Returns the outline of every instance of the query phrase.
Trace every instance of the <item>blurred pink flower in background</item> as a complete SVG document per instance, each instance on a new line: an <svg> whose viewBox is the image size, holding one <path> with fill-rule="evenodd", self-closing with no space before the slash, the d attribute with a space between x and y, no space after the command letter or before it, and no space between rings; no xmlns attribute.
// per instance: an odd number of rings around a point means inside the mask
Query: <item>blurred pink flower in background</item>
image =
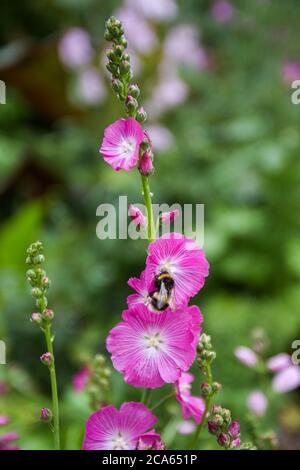
<svg viewBox="0 0 300 470"><path fill-rule="evenodd" d="M95 67L90 67L85 70L81 71L77 79L76 90L78 96L81 100L87 104L92 105L96 105L102 102L106 95L106 89L101 77L98 71Z"/></svg>
<svg viewBox="0 0 300 470"><path fill-rule="evenodd" d="M234 9L232 5L229 1L225 0L218 0L213 3L211 11L213 18L219 23L228 23L232 18L234 14Z"/></svg>
<svg viewBox="0 0 300 470"><path fill-rule="evenodd" d="M152 28L142 16L138 14L138 12L131 8L122 7L114 15L123 23L125 34L132 48L143 54L146 54L152 51L157 44L157 39L155 34Z"/></svg>
<svg viewBox="0 0 300 470"><path fill-rule="evenodd" d="M88 381L90 377L90 371L88 367L84 366L75 374L74 375L72 381L73 388L75 392L79 392L83 391L86 387L88 383Z"/></svg>
<svg viewBox="0 0 300 470"><path fill-rule="evenodd" d="M274 376L272 383L273 390L279 393L283 393L288 392L297 388L300 386L300 367L293 364L283 369Z"/></svg>
<svg viewBox="0 0 300 470"><path fill-rule="evenodd" d="M268 369L274 372L277 372L291 365L291 357L286 353L280 353L272 357L267 361L267 365Z"/></svg>
<svg viewBox="0 0 300 470"><path fill-rule="evenodd" d="M283 80L289 84L294 81L296 80L300 80L300 64L299 62L291 61L286 61L282 67L281 73Z"/></svg>
<svg viewBox="0 0 300 470"><path fill-rule="evenodd" d="M258 358L257 360L257 356L253 350L247 347L243 346L240 346L235 349L234 353L236 357L240 362L249 367L253 367L257 364Z"/></svg>
<svg viewBox="0 0 300 470"><path fill-rule="evenodd" d="M18 440L19 438L18 432L12 431L7 432L7 433L0 436L0 450L17 450L21 449L16 445L14 441Z"/></svg>
<svg viewBox="0 0 300 470"><path fill-rule="evenodd" d="M177 3L173 0L125 0L125 5L137 11L141 14L147 18L158 21L163 21L172 19L176 16L177 12Z"/></svg>
<svg viewBox="0 0 300 470"><path fill-rule="evenodd" d="M165 65L168 70L171 61L177 64L191 65L201 70L206 68L208 64L208 59L206 51L201 45L200 42L199 34L196 28L187 24L181 24L171 29L166 38L164 46Z"/></svg>
<svg viewBox="0 0 300 470"><path fill-rule="evenodd" d="M153 145L154 150L161 151L165 151L169 149L173 144L174 143L174 139L173 135L170 130L165 127L162 125L154 124L152 124L146 127L148 131L151 136L151 140Z"/></svg>
<svg viewBox="0 0 300 470"><path fill-rule="evenodd" d="M249 394L247 401L247 405L250 410L257 416L260 417L264 415L266 411L268 404L268 400L266 396L263 392L259 390L255 390Z"/></svg>
<svg viewBox="0 0 300 470"><path fill-rule="evenodd" d="M58 51L60 59L63 64L71 68L78 68L83 66L89 63L93 56L93 51L89 34L84 30L78 27L74 27L65 32L65 33L61 38L58 45Z"/></svg>
<svg viewBox="0 0 300 470"><path fill-rule="evenodd" d="M184 102L188 95L188 87L184 81L178 76L171 74L173 75L161 77L161 79L154 89L151 98L146 105L147 110L150 118L155 118L159 115L168 110Z"/></svg>
<svg viewBox="0 0 300 470"><path fill-rule="evenodd" d="M0 415L0 426L3 426L9 424L10 420L10 418L8 416L4 415Z"/></svg>
<svg viewBox="0 0 300 470"><path fill-rule="evenodd" d="M196 426L192 421L184 420L177 424L176 428L179 433L183 435L187 435L192 433L195 431L196 427Z"/></svg>
<svg viewBox="0 0 300 470"><path fill-rule="evenodd" d="M130 205L128 210L128 214L137 226L145 226L147 222L147 220L139 208L133 205Z"/></svg>
<svg viewBox="0 0 300 470"><path fill-rule="evenodd" d="M9 389L8 383L7 385L5 382L0 382L0 395L3 395L7 393Z"/></svg>

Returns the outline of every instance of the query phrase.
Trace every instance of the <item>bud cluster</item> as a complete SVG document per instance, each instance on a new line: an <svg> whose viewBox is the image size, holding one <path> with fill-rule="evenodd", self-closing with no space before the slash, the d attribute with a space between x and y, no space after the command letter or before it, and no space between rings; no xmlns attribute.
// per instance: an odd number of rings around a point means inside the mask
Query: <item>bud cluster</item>
<svg viewBox="0 0 300 470"><path fill-rule="evenodd" d="M140 90L137 84L130 83L132 78L132 71L129 54L126 53L127 41L124 35L124 31L122 23L119 20L112 16L107 20L104 36L106 40L112 43L112 48L107 53L108 62L106 66L112 77L112 88L117 94L118 99L125 104L127 115L135 118L139 123L143 123L147 118L146 113L142 107L139 107L138 99L140 94Z"/></svg>
<svg viewBox="0 0 300 470"><path fill-rule="evenodd" d="M238 420L232 421L231 416L230 410L223 408L219 405L214 405L212 409L211 415L208 421L208 431L212 434L216 435L217 441L220 446L227 448L233 449L238 447L241 445L240 434L240 424Z"/></svg>
<svg viewBox="0 0 300 470"><path fill-rule="evenodd" d="M110 379L111 373L110 369L106 365L106 361L103 355L98 354L94 358L90 367L90 375L89 382L87 388L87 392L89 395L92 408L96 410L105 403L108 399L108 394L110 387Z"/></svg>
<svg viewBox="0 0 300 470"><path fill-rule="evenodd" d="M202 334L201 334L197 348L197 362L200 369L202 373L206 374L208 364L210 366L213 361L215 360L216 356L216 352L213 350L210 336L204 333Z"/></svg>

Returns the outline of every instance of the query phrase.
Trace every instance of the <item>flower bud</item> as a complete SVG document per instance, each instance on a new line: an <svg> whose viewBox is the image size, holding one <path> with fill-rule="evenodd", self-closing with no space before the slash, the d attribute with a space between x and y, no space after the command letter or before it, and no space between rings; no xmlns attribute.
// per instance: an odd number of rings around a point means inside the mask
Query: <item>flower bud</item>
<svg viewBox="0 0 300 470"><path fill-rule="evenodd" d="M33 263L36 264L41 264L45 262L45 258L43 254L40 254L36 255L33 259Z"/></svg>
<svg viewBox="0 0 300 470"><path fill-rule="evenodd" d="M139 170L142 175L148 176L152 174L154 170L153 162L152 160L152 156L150 152L146 151L147 152L144 152L140 160L138 167Z"/></svg>
<svg viewBox="0 0 300 470"><path fill-rule="evenodd" d="M216 423L211 420L208 420L208 429L209 433L214 434L218 433L219 427Z"/></svg>
<svg viewBox="0 0 300 470"><path fill-rule="evenodd" d="M31 269L28 269L26 273L26 277L27 277L29 281L36 278L36 274L35 270Z"/></svg>
<svg viewBox="0 0 300 470"><path fill-rule="evenodd" d="M120 65L120 71L122 75L125 75L129 73L131 69L130 64L131 63L127 60L123 60Z"/></svg>
<svg viewBox="0 0 300 470"><path fill-rule="evenodd" d="M32 313L31 317L30 319L33 324L40 325L42 322L42 317L40 313Z"/></svg>
<svg viewBox="0 0 300 470"><path fill-rule="evenodd" d="M224 423L224 421L221 415L217 414L215 415L211 418L211 421L218 426L222 426Z"/></svg>
<svg viewBox="0 0 300 470"><path fill-rule="evenodd" d="M39 297L36 301L36 306L40 309L45 309L43 308L47 307L48 302L46 297L42 296L44 297Z"/></svg>
<svg viewBox="0 0 300 470"><path fill-rule="evenodd" d="M51 410L47 408L42 408L40 414L40 419L43 421L51 421L52 419L52 415L53 417Z"/></svg>
<svg viewBox="0 0 300 470"><path fill-rule="evenodd" d="M231 414L230 410L224 408L221 413L224 420L227 425L229 425L231 421Z"/></svg>
<svg viewBox="0 0 300 470"><path fill-rule="evenodd" d="M222 407L220 405L216 404L214 404L212 408L212 412L213 414L220 413L222 411Z"/></svg>
<svg viewBox="0 0 300 470"><path fill-rule="evenodd" d="M110 61L115 62L116 54L115 56L115 51L111 49L111 50L108 51L106 55L107 55L107 57Z"/></svg>
<svg viewBox="0 0 300 470"><path fill-rule="evenodd" d="M47 321L51 321L54 317L54 313L53 310L49 309L44 309L43 313L42 314L42 318Z"/></svg>
<svg viewBox="0 0 300 470"><path fill-rule="evenodd" d="M42 355L40 358L41 362L45 365L49 367L53 364L53 357L51 353L49 352L47 352L43 354Z"/></svg>
<svg viewBox="0 0 300 470"><path fill-rule="evenodd" d="M207 396L211 394L211 388L209 384L207 383L202 383L200 389L201 387L201 393L203 396Z"/></svg>
<svg viewBox="0 0 300 470"><path fill-rule="evenodd" d="M237 439L234 439L231 443L230 447L233 448L239 447L241 444L241 439L239 438L235 438Z"/></svg>
<svg viewBox="0 0 300 470"><path fill-rule="evenodd" d="M130 95L128 95L125 102L126 107L129 112L135 112L138 106L137 100Z"/></svg>
<svg viewBox="0 0 300 470"><path fill-rule="evenodd" d="M31 295L36 298L39 298L42 294L41 288L40 290L38 287L35 287L31 289Z"/></svg>
<svg viewBox="0 0 300 470"><path fill-rule="evenodd" d="M218 437L218 442L220 446L227 446L229 442L229 437L225 433L221 432Z"/></svg>
<svg viewBox="0 0 300 470"><path fill-rule="evenodd" d="M42 287L45 287L43 288L48 289L50 285L50 281L48 277L46 276L45 275L42 279Z"/></svg>
<svg viewBox="0 0 300 470"><path fill-rule="evenodd" d="M215 393L221 390L222 386L221 384L217 382L213 382L212 385L212 391Z"/></svg>
<svg viewBox="0 0 300 470"><path fill-rule="evenodd" d="M122 93L123 89L123 85L121 81L117 79L113 79L112 82L112 87L115 92L119 94Z"/></svg>
<svg viewBox="0 0 300 470"><path fill-rule="evenodd" d="M142 124L142 123L146 121L147 117L147 114L143 107L140 107L137 112L136 119L138 122Z"/></svg>
<svg viewBox="0 0 300 470"><path fill-rule="evenodd" d="M240 424L238 420L233 420L231 424L228 429L228 431L231 437L234 438L238 437L240 433Z"/></svg>
<svg viewBox="0 0 300 470"><path fill-rule="evenodd" d="M138 86L136 84L133 84L129 85L128 89L129 95L130 95L135 98L137 99L138 98L140 94L140 90Z"/></svg>
<svg viewBox="0 0 300 470"><path fill-rule="evenodd" d="M106 65L107 70L115 76L118 76L119 72L118 69L118 65L110 61Z"/></svg>
<svg viewBox="0 0 300 470"><path fill-rule="evenodd" d="M109 29L106 29L104 35L105 40L108 41L112 41L113 37L109 31L107 30Z"/></svg>
<svg viewBox="0 0 300 470"><path fill-rule="evenodd" d="M118 44L115 48L114 53L117 60L120 60L124 52L124 47L122 45Z"/></svg>
<svg viewBox="0 0 300 470"><path fill-rule="evenodd" d="M125 37L125 36L122 35L120 39L119 40L119 44L123 46L124 49L126 49L128 45L128 43Z"/></svg>

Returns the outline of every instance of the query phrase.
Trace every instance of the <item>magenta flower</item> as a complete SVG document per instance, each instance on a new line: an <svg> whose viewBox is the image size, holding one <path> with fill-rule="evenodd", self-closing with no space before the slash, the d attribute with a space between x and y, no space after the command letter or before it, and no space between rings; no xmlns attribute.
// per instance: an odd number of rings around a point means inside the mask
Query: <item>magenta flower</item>
<svg viewBox="0 0 300 470"><path fill-rule="evenodd" d="M83 391L86 387L88 383L88 381L90 377L90 371L88 367L84 366L73 376L72 383L73 389L75 392L79 392Z"/></svg>
<svg viewBox="0 0 300 470"><path fill-rule="evenodd" d="M273 379L272 384L274 390L279 393L285 393L295 389L300 386L300 366L296 365L291 364L291 365L278 372Z"/></svg>
<svg viewBox="0 0 300 470"><path fill-rule="evenodd" d="M291 364L291 357L286 353L280 353L272 357L267 361L267 368L273 372L278 372L290 366Z"/></svg>
<svg viewBox="0 0 300 470"><path fill-rule="evenodd" d="M204 251L197 246L195 241L176 233L167 234L156 240L151 243L148 248L149 252L146 263L146 280L148 284L155 281L162 273L168 273L174 283L174 297L173 302L175 307L186 305L191 297L195 296L205 283L205 277L207 277L209 272L209 265L205 257Z"/></svg>
<svg viewBox="0 0 300 470"><path fill-rule="evenodd" d="M144 152L139 163L138 169L142 175L146 175L147 176L152 174L154 170L153 159L153 158L150 152L146 151L147 152Z"/></svg>
<svg viewBox="0 0 300 470"><path fill-rule="evenodd" d="M84 30L78 27L74 27L65 32L65 33L60 40L58 47L59 56L63 64L71 68L76 68L81 67L89 63L92 58L93 54L93 50L92 48L89 34Z"/></svg>
<svg viewBox="0 0 300 470"><path fill-rule="evenodd" d="M212 8L212 15L217 22L222 23L227 23L232 19L234 12L233 6L232 5L229 1L225 0L216 0L213 5Z"/></svg>
<svg viewBox="0 0 300 470"><path fill-rule="evenodd" d="M19 450L19 446L15 445L14 442L15 441L19 439L19 434L14 431L10 431L5 434L0 436L0 450Z"/></svg>
<svg viewBox="0 0 300 470"><path fill-rule="evenodd" d="M264 415L266 411L268 405L268 401L267 398L264 393L259 390L255 390L249 394L247 402L248 407L256 416L260 417Z"/></svg>
<svg viewBox="0 0 300 470"><path fill-rule="evenodd" d="M83 450L132 450L136 449L140 436L144 435L148 429L153 426L157 419L148 409L144 404L132 402L123 403L119 411L112 405L106 406L92 414L87 421L83 446Z"/></svg>
<svg viewBox="0 0 300 470"><path fill-rule="evenodd" d="M237 359L242 363L248 367L253 367L257 364L258 358L257 360L257 356L253 350L247 347L243 346L240 346L235 349L234 353Z"/></svg>
<svg viewBox="0 0 300 470"><path fill-rule="evenodd" d="M181 406L184 419L189 419L187 418L193 417L198 426L202 420L203 415L205 408L205 403L203 399L195 396L191 396L191 384L194 380L194 376L189 373L182 373L175 385L176 391L176 398Z"/></svg>
<svg viewBox="0 0 300 470"><path fill-rule="evenodd" d="M0 415L0 426L3 426L9 424L10 420L10 418L8 416L4 415Z"/></svg>
<svg viewBox="0 0 300 470"><path fill-rule="evenodd" d="M155 430L152 430L140 436L137 446L137 450L164 450L165 446L159 434L157 434Z"/></svg>
<svg viewBox="0 0 300 470"><path fill-rule="evenodd" d="M127 297L128 308L135 304L142 304L149 305L151 301L149 294L154 288L153 283L147 284L146 279L145 270L141 274L140 278L131 277L128 281L128 285L133 288L136 292L136 294L132 294Z"/></svg>
<svg viewBox="0 0 300 470"><path fill-rule="evenodd" d="M146 225L147 224L147 220L145 216L143 214L140 209L133 205L130 205L128 210L128 214L134 222L138 228Z"/></svg>
<svg viewBox="0 0 300 470"><path fill-rule="evenodd" d="M300 80L300 63L298 62L293 61L289 60L290 61L286 61L282 67L281 74L284 81L289 84L296 80Z"/></svg>
<svg viewBox="0 0 300 470"><path fill-rule="evenodd" d="M161 215L161 222L164 224L169 224L173 222L175 218L179 216L179 210L175 209L177 210L166 212L162 212Z"/></svg>
<svg viewBox="0 0 300 470"><path fill-rule="evenodd" d="M124 375L126 383L139 387L156 388L161 386L165 383L173 383L178 380L182 372L188 370L196 357L196 347L200 333L201 314L197 306L183 308L175 313L168 309L159 314L152 312L143 304L138 304L123 312L122 319L124 320L111 330L107 340L107 349L112 355L112 361L115 368Z"/></svg>
<svg viewBox="0 0 300 470"><path fill-rule="evenodd" d="M237 438L239 436L240 432L240 424L238 420L233 420L228 429L228 431L231 437L233 438Z"/></svg>
<svg viewBox="0 0 300 470"><path fill-rule="evenodd" d="M133 118L132 117L125 119L120 119L115 122L106 128L104 132L104 138L100 149L105 161L117 171L121 169L128 171L137 164L139 156L139 147L144 137L144 135L141 125Z"/></svg>

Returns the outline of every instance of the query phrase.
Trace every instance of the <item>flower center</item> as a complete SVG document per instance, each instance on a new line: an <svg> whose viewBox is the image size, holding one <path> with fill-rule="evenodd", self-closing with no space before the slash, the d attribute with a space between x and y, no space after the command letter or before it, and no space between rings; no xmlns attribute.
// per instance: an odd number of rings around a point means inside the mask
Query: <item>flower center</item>
<svg viewBox="0 0 300 470"><path fill-rule="evenodd" d="M124 438L120 432L119 432L113 440L113 450L126 450L126 443Z"/></svg>
<svg viewBox="0 0 300 470"><path fill-rule="evenodd" d="M122 152L128 155L129 154L130 154L134 151L135 147L135 142L131 139L124 139L121 144Z"/></svg>
<svg viewBox="0 0 300 470"><path fill-rule="evenodd" d="M163 342L162 340L159 332L154 333L149 335L145 335L144 338L146 342L147 348L151 348L157 350L159 349Z"/></svg>

